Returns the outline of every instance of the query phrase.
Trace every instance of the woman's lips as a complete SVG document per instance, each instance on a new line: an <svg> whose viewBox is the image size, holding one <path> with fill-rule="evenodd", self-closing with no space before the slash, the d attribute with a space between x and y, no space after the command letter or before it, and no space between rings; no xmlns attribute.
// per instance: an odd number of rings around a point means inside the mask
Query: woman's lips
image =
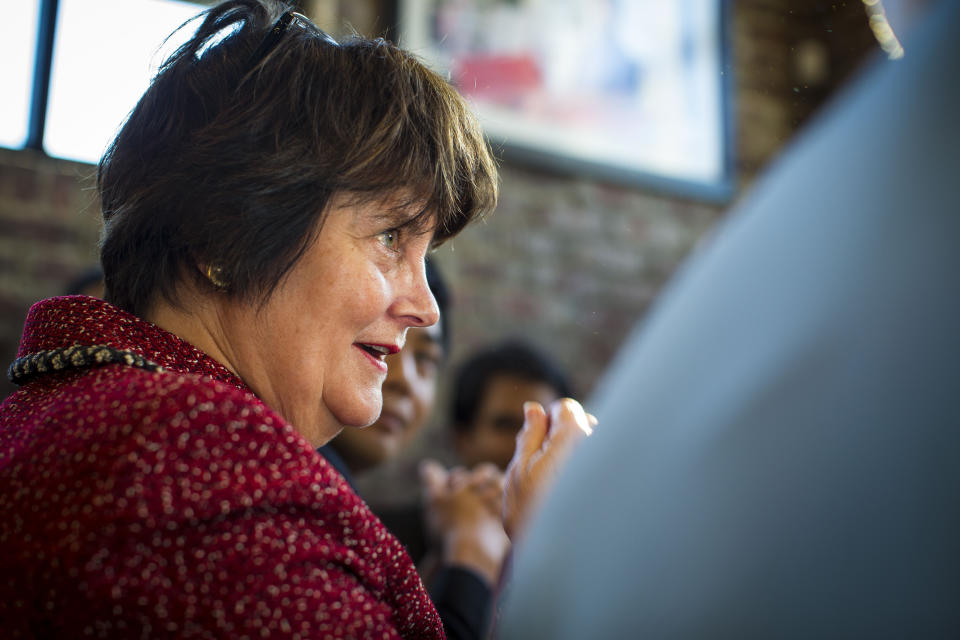
<svg viewBox="0 0 960 640"><path fill-rule="evenodd" d="M354 343L354 347L373 365L379 370L385 374L388 370L388 366L385 361L380 358L376 357L357 343Z"/></svg>

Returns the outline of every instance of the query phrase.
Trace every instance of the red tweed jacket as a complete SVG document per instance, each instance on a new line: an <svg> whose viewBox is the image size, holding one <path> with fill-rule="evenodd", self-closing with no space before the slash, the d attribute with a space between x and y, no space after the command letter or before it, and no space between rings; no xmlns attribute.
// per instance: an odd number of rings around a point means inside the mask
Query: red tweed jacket
<svg viewBox="0 0 960 640"><path fill-rule="evenodd" d="M190 344L103 301L77 295L38 302L28 314L14 375L24 385L0 406L0 628L4 637L363 638L442 638L442 625L405 550L325 460L285 421L255 397L239 378ZM75 345L107 347L58 351Z"/></svg>

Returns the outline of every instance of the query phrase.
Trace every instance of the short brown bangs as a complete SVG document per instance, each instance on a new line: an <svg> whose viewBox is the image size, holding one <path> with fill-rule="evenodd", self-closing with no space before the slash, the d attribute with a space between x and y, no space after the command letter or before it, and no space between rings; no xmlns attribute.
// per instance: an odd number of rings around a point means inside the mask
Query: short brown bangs
<svg viewBox="0 0 960 640"><path fill-rule="evenodd" d="M314 140L320 153L325 146L329 154L330 132L339 143L342 161L334 181L336 190L371 194L374 198L393 193L406 193L394 206L406 210L417 209L413 225L425 225L428 214L436 213L435 243L439 244L458 233L472 220L493 210L496 205L498 188L496 167L480 128L461 96L445 81L410 54L383 40L370 41L355 38L346 40L338 50L327 51L328 55L347 57L338 67L351 69L353 73L329 78L328 89L333 95L319 111L329 118L332 103L350 114L339 113L338 121L349 123L349 130L325 131ZM315 128L319 134L326 127L320 125Z"/></svg>
<svg viewBox="0 0 960 640"><path fill-rule="evenodd" d="M384 193L372 191L339 193L344 199L342 206L353 207L373 206L378 212L374 215L381 220L385 228L403 229L408 232L419 235L435 232L436 222L434 218L435 208L426 198L425 191L421 190L415 192L408 189Z"/></svg>

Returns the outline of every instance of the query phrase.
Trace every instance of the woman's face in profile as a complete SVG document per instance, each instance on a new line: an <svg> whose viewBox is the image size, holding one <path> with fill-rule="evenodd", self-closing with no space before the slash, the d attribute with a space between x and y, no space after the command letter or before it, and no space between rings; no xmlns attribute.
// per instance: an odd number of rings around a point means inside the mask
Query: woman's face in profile
<svg viewBox="0 0 960 640"><path fill-rule="evenodd" d="M440 323L430 327L414 329L408 332L407 339L401 352L388 357L389 370L383 385L383 404L379 419L368 428L345 430L336 440L334 446L353 472L359 472L378 466L399 455L415 435L425 424L434 406L438 374L444 355Z"/></svg>
<svg viewBox="0 0 960 640"><path fill-rule="evenodd" d="M427 285L424 262L436 222L431 220L426 233L416 233L403 226L417 210L396 210L387 202L353 203L344 195L334 196L320 233L262 308L255 303L227 302L222 310L226 345L240 376L262 400L276 410L316 447L323 444L345 426L361 427L375 422L382 408L381 388L387 374L386 355L401 350L408 327L433 325L438 319L438 307Z"/></svg>

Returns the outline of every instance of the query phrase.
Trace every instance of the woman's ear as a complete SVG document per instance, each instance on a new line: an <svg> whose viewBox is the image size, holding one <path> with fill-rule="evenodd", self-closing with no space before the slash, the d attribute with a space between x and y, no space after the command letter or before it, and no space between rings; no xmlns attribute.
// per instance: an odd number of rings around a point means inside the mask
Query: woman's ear
<svg viewBox="0 0 960 640"><path fill-rule="evenodd" d="M228 284L225 278L222 267L215 265L208 265L198 264L197 267L206 279L218 290L225 290L228 288Z"/></svg>

